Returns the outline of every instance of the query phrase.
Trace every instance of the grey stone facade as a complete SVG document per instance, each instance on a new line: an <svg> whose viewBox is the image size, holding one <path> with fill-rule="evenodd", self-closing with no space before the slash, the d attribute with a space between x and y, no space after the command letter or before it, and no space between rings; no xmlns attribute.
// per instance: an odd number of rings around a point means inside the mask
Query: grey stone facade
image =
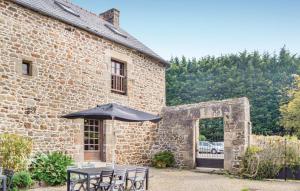
<svg viewBox="0 0 300 191"><path fill-rule="evenodd" d="M171 150L175 155L177 167L191 168L195 168L196 148L196 144L199 135L198 120L210 118L218 118L222 117L224 121L224 168L230 171L234 171L239 168L241 157L249 144L249 141L251 132L250 113L249 102L247 98L240 98L236 99L231 99L220 101L216 101L204 102L196 104L184 105L163 108L162 115L163 119L158 130L158 136L152 148L152 154L162 150Z"/></svg>

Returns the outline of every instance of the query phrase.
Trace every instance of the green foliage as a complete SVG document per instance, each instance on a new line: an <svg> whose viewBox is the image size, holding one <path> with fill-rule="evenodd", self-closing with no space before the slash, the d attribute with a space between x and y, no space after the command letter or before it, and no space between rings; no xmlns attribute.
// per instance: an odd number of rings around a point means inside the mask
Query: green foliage
<svg viewBox="0 0 300 191"><path fill-rule="evenodd" d="M220 141L224 140L224 133L223 118L215 118L213 119L203 119L199 121L200 130L200 134L205 136L207 141Z"/></svg>
<svg viewBox="0 0 300 191"><path fill-rule="evenodd" d="M247 188L245 188L240 191L251 191Z"/></svg>
<svg viewBox="0 0 300 191"><path fill-rule="evenodd" d="M249 147L246 152L243 158L242 162L242 166L241 175L248 178L258 179L271 178L275 178L276 176L285 164L286 163L289 167L293 168L297 167L300 163L300 154L298 149L292 142L288 143L287 147L285 149L285 144L282 142L278 142L274 141L266 145L262 148L255 146Z"/></svg>
<svg viewBox="0 0 300 191"><path fill-rule="evenodd" d="M300 77L297 77L296 80L296 88L290 91L291 98L289 102L281 106L280 109L282 117L280 122L286 129L297 135L300 140Z"/></svg>
<svg viewBox="0 0 300 191"><path fill-rule="evenodd" d="M199 136L199 141L206 141L207 140L205 136L201 134Z"/></svg>
<svg viewBox="0 0 300 191"><path fill-rule="evenodd" d="M293 79L292 74L300 74L300 57L291 54L283 47L279 54L271 55L267 53L261 54L257 52L248 53L247 51L241 53L215 57L208 56L198 60L194 59L189 60L184 57L180 59L176 58L171 59L171 65L166 74L167 100L167 105L175 105L202 102L207 101L241 97L245 96L249 98L251 106L251 119L254 133L263 134L271 134L280 132L282 130L279 121L280 113L279 109L281 102L285 102L288 98L286 92L292 85Z"/></svg>
<svg viewBox="0 0 300 191"><path fill-rule="evenodd" d="M249 147L246 152L244 158L243 156L242 165L242 173L241 171L242 176L249 178L258 179L269 178L273 178L277 175L279 171L282 166L281 162L278 160L283 160L279 157L282 156L281 150L272 150L269 153L270 149L263 149L256 147Z"/></svg>
<svg viewBox="0 0 300 191"><path fill-rule="evenodd" d="M29 188L33 183L33 179L32 181L31 176L29 172L27 171L22 171L15 173L13 177L12 183L14 188Z"/></svg>
<svg viewBox="0 0 300 191"><path fill-rule="evenodd" d="M32 143L31 139L23 137L18 135L12 134L3 134L1 135L0 136L0 163L4 169L10 169L16 171L23 170L27 169L29 156L32 150Z"/></svg>
<svg viewBox="0 0 300 191"><path fill-rule="evenodd" d="M159 152L155 154L152 160L152 165L157 168L161 168L172 167L174 165L175 161L173 153L169 151L161 151L163 152Z"/></svg>
<svg viewBox="0 0 300 191"><path fill-rule="evenodd" d="M58 152L52 152L54 153L46 154L38 154L34 160L33 161L31 166L31 170L33 179L39 181L43 181L47 184L52 186L57 185L61 185L65 183L66 182L67 170L67 166L68 166L72 165L73 161L70 157L62 153Z"/></svg>

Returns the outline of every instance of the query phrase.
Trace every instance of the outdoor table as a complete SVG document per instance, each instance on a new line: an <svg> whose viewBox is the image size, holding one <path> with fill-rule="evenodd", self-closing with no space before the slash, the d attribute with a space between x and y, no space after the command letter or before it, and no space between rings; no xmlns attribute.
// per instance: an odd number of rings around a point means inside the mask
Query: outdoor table
<svg viewBox="0 0 300 191"><path fill-rule="evenodd" d="M85 168L71 169L67 170L67 191L71 191L70 188L71 179L70 181L71 174L73 174L82 175L86 177L86 190L89 191L90 191L90 185L91 177L94 176L100 175L102 170L112 170L114 169L112 167L101 167L97 168ZM115 166L114 170L115 169L118 170L118 169L123 170L129 171L133 171L137 168L139 168L136 166ZM147 169L146 176L146 181L145 179L146 185L146 190L148 190L149 180L149 168L145 167ZM127 176L126 178L126 186L127 184Z"/></svg>
<svg viewBox="0 0 300 191"><path fill-rule="evenodd" d="M4 175L0 175L0 180L2 185L0 187L2 190L3 191L7 191L6 185L7 183L7 177Z"/></svg>

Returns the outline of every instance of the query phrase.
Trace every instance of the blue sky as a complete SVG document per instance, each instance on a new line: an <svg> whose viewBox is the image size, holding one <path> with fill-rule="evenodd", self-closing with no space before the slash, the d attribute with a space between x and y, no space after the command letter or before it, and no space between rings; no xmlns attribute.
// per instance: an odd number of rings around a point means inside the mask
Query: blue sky
<svg viewBox="0 0 300 191"><path fill-rule="evenodd" d="M171 56L201 57L208 55L217 55L240 52L244 50L254 51L252 50L276 52L285 45L292 53L300 54L300 0L193 0L72 0L72 2L95 13L100 13L111 8L115 8L119 9L121 13L120 20L122 28L130 33L164 58L169 60Z"/></svg>

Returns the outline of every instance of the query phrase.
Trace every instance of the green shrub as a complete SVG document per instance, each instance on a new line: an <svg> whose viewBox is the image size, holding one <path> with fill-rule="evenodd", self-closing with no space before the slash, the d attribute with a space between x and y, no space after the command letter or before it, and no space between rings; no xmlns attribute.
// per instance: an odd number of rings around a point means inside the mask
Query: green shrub
<svg viewBox="0 0 300 191"><path fill-rule="evenodd" d="M67 166L68 166L72 165L73 161L70 157L60 152L52 152L54 153L46 154L38 154L34 160L32 161L31 170L33 179L39 181L43 181L47 184L52 186L57 185L61 185L65 183L67 174L66 172L67 170Z"/></svg>
<svg viewBox="0 0 300 191"><path fill-rule="evenodd" d="M285 145L280 142L271 142L263 147L265 148L253 147L253 146L248 148L243 158L242 163L242 168L241 172L242 176L249 178L258 179L271 178L275 178L279 172L284 166L286 161L287 166L292 168L296 168L300 164L300 160L299 151L293 146L295 145L289 144L285 149Z"/></svg>
<svg viewBox="0 0 300 191"><path fill-rule="evenodd" d="M269 178L273 178L277 175L279 171L282 166L282 146L277 144L272 144L267 147L263 148L261 148L254 146L248 148L242 161L242 175L249 178L258 179Z"/></svg>
<svg viewBox="0 0 300 191"><path fill-rule="evenodd" d="M13 177L12 182L14 188L29 188L33 183L33 181L29 172L27 171L22 171L15 173Z"/></svg>
<svg viewBox="0 0 300 191"><path fill-rule="evenodd" d="M27 169L28 165L28 160L32 150L32 143L31 139L23 137L18 135L12 134L4 134L0 135L0 163L4 169L8 169L16 171L25 170Z"/></svg>
<svg viewBox="0 0 300 191"><path fill-rule="evenodd" d="M174 165L175 161L173 153L169 151L161 151L163 152L156 153L153 158L152 161L152 165L157 168L161 168L172 167Z"/></svg>
<svg viewBox="0 0 300 191"><path fill-rule="evenodd" d="M206 137L204 135L200 134L199 137L199 141L206 141Z"/></svg>

